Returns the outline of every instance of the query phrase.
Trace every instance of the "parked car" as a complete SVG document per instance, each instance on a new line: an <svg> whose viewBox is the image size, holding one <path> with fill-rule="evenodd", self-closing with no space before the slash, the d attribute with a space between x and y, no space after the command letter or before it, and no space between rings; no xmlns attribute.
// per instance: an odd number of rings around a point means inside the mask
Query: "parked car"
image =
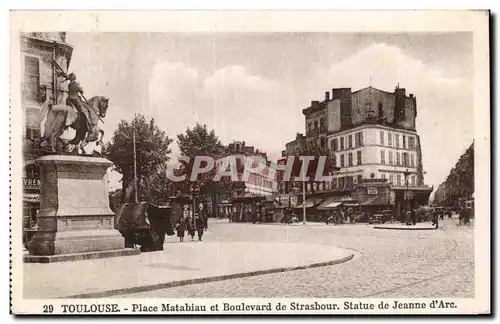
<svg viewBox="0 0 500 324"><path fill-rule="evenodd" d="M354 217L355 224L356 223L365 223L369 221L369 214L365 212L358 212Z"/></svg>
<svg viewBox="0 0 500 324"><path fill-rule="evenodd" d="M368 222L369 224L378 223L382 224L383 222L384 215L380 212L376 212L376 213L370 215L368 219Z"/></svg>
<svg viewBox="0 0 500 324"><path fill-rule="evenodd" d="M369 216L368 223L370 224L374 223L378 223L382 224L391 221L393 214L392 215L392 210L381 210L383 211L379 211Z"/></svg>

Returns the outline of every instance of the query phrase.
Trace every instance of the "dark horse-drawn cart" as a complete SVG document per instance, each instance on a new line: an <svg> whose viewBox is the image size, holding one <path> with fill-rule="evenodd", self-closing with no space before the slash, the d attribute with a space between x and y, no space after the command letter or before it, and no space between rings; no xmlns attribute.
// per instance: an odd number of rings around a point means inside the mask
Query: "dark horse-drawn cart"
<svg viewBox="0 0 500 324"><path fill-rule="evenodd" d="M158 251L163 250L165 235L171 236L175 234L171 220L171 207L164 207L158 206L145 202L137 203L125 203L117 210L115 220L115 226L125 238L125 247L133 248L139 244L141 252Z"/></svg>

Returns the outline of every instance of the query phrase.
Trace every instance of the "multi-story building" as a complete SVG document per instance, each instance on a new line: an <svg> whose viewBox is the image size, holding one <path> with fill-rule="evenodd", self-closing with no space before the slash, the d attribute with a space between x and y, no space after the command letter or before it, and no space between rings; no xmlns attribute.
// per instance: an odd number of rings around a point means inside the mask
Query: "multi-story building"
<svg viewBox="0 0 500 324"><path fill-rule="evenodd" d="M416 128L417 107L416 98L413 94L406 95L406 91L398 85L393 93L369 87L353 92L348 88L333 89L331 98L329 92L325 92L325 101L311 101L311 106L302 111L305 117L306 137L305 142L328 148L339 169L333 176L331 182L307 185L308 195L330 195L333 200L341 196L358 201L359 206L390 207L395 208L398 212L415 204L426 204L432 188L424 185L422 159L420 140ZM286 149L282 155L294 155Z"/></svg>
<svg viewBox="0 0 500 324"><path fill-rule="evenodd" d="M49 32L51 33L21 33L21 63L23 79L22 90L22 108L25 116L24 143L23 153L24 157L23 192L23 224L25 232L24 238L25 242L34 231L29 229L36 225L36 214L39 206L40 177L38 168L33 161L40 156L39 146L42 133L43 109L50 102L56 104L64 101L67 94L67 84L63 84L63 78L59 77L52 61L57 62L66 73L70 62L73 49L66 41L66 33Z"/></svg>

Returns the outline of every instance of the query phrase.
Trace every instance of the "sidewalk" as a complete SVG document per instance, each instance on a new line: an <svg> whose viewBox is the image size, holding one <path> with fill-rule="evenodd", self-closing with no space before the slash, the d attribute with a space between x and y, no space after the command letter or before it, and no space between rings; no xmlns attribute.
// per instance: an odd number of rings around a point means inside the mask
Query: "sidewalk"
<svg viewBox="0 0 500 324"><path fill-rule="evenodd" d="M91 298L107 297L179 286L183 285L228 279L301 269L312 267L331 265L347 261L354 257L353 251L316 244L232 242L192 242L188 240L183 243L167 243L164 251L144 253L132 256L46 264L24 263L24 298L57 298L68 297Z"/></svg>

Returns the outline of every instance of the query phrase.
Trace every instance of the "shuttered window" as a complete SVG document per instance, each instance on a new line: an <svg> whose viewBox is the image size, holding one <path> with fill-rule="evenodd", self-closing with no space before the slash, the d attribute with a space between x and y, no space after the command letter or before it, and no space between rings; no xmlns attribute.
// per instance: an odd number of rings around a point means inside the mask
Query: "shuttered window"
<svg viewBox="0 0 500 324"><path fill-rule="evenodd" d="M24 85L25 95L26 99L36 101L38 100L39 86L40 79L39 68L39 59L37 58L26 56L25 59Z"/></svg>

